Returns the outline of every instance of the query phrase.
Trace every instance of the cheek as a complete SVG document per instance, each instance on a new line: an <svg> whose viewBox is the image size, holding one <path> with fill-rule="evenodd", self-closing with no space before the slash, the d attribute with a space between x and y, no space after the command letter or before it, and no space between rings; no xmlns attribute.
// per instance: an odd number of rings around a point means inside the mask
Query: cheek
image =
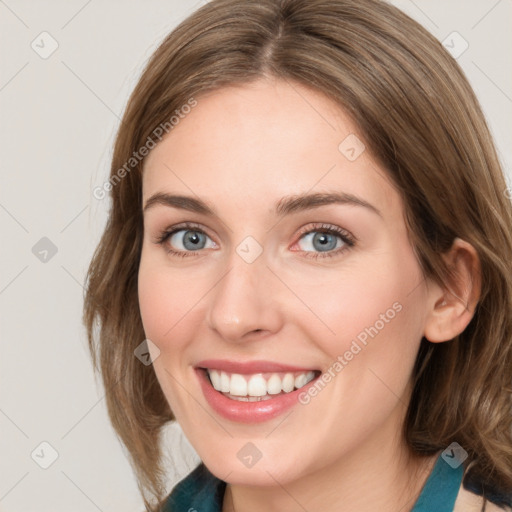
<svg viewBox="0 0 512 512"><path fill-rule="evenodd" d="M317 432L320 439L333 437L332 443L325 452L326 460L334 454L333 446L341 447L345 441L332 433L344 431L347 442L360 442L396 411L401 399L405 402L415 359L421 338L424 312L424 287L416 285L422 282L421 270L411 252L396 251L366 259L363 266L356 265L320 289L312 287L310 282L299 290L305 303L315 304L315 312L322 322L309 315L307 320L301 320L301 328L323 353L327 355L324 375L328 376L324 390L301 395L311 413L301 428ZM316 420L319 416L325 418L320 428ZM335 334L328 333L323 321ZM314 449L323 450L316 445Z"/></svg>
<svg viewBox="0 0 512 512"><path fill-rule="evenodd" d="M165 279L155 269L151 269L149 265L145 265L141 262L138 279L138 287L139 305L144 329L146 336L154 342L159 344L159 340L163 337L165 333L172 325L170 315L169 305L173 300L168 293L164 293L165 288Z"/></svg>
<svg viewBox="0 0 512 512"><path fill-rule="evenodd" d="M179 382L184 382L183 376L179 372L178 368L183 362L183 355L198 323L197 314L197 302L202 295L197 287L186 278L186 273L172 271L151 255L145 258L143 253L139 269L138 282L138 289L139 305L145 336L157 346L161 355L153 362L153 367L164 394L176 418L180 421L186 421L186 413L187 407L183 400L180 387L172 376L177 376Z"/></svg>
<svg viewBox="0 0 512 512"><path fill-rule="evenodd" d="M363 364L371 358L372 362L385 364L381 359L383 352L396 355L391 359L404 358L412 359L422 334L423 306L424 297L422 293L423 287L419 286L423 279L420 268L410 247L404 246L388 252L358 260L356 265L339 272L337 276L316 280L316 284L306 278L296 286L297 293L309 307L311 314L301 315L303 328L322 350L334 360L348 351L353 351L347 356L351 360L357 358Z"/></svg>
<svg viewBox="0 0 512 512"><path fill-rule="evenodd" d="M194 305L201 296L201 290L198 289L197 282L188 280L185 273L172 272L164 267L152 258L146 258L142 256L138 278L138 288L139 304L145 335L164 351L172 341L173 348L177 348L183 336L177 335L185 326L189 325L189 316L193 311Z"/></svg>

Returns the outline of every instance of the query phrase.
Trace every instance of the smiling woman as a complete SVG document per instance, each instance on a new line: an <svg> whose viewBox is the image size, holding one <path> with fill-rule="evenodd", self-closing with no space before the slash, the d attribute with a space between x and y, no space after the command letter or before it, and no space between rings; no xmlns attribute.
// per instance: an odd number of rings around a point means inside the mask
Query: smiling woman
<svg viewBox="0 0 512 512"><path fill-rule="evenodd" d="M95 363L102 373L111 421L130 453L148 511L374 511L452 511L509 510L512 503L512 423L510 370L512 366L512 211L500 165L480 107L459 66L435 38L399 10L378 0L212 0L179 25L155 52L130 99L116 140L111 177L174 112L194 99L194 106L111 191L112 205L107 226L90 266L84 316ZM159 434L164 424L176 419L202 461L167 497ZM142 364L136 356L143 340L151 355L152 365Z"/></svg>

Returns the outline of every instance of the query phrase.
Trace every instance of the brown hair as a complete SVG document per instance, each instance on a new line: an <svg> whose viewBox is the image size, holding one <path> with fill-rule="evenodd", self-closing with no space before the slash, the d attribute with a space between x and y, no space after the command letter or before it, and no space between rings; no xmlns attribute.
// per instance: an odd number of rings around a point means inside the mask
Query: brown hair
<svg viewBox="0 0 512 512"><path fill-rule="evenodd" d="M506 184L482 110L460 67L432 35L398 9L378 0L213 0L184 20L163 42L151 57L128 103L116 139L111 170L111 180L156 129L193 97L200 101L200 94L229 85L243 84L267 75L302 84L324 93L342 107L357 124L368 148L388 173L403 197L408 230L424 275L440 283L450 283L451 274L442 257L457 236L475 246L481 262L482 282L481 296L473 318L465 331L450 342L433 344L423 338L414 371L414 389L403 430L410 449L419 454L434 454L456 440L468 453L472 474L483 485L504 492L512 491L512 421L511 417L512 319L512 207L505 193ZM133 352L145 337L138 306L137 279L142 240L142 160L110 186L112 203L106 227L88 270L84 317L95 367L101 369L110 420L128 450L147 509L151 511L149 493L161 501L165 487L159 440L162 425L174 419L151 366L142 365Z"/></svg>

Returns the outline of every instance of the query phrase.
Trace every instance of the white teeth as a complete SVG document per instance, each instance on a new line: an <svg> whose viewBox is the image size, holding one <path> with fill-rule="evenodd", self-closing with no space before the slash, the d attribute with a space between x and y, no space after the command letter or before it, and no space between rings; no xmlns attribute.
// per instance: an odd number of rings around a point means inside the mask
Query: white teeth
<svg viewBox="0 0 512 512"><path fill-rule="evenodd" d="M248 382L247 387L247 394L254 397L267 395L267 385L265 380L262 375L256 375L252 376Z"/></svg>
<svg viewBox="0 0 512 512"><path fill-rule="evenodd" d="M233 395L240 396L247 396L247 382L243 376L239 374L232 374L230 382L230 389L229 393Z"/></svg>
<svg viewBox="0 0 512 512"><path fill-rule="evenodd" d="M271 395L277 395L283 392L288 393L294 390L302 387L314 379L316 373L312 371L295 374L290 372L283 374L273 373L269 375L267 380L261 373L252 375L230 374L223 371L211 369L207 369L213 388L220 392L232 395L234 399L248 401L257 401L271 398Z"/></svg>
<svg viewBox="0 0 512 512"><path fill-rule="evenodd" d="M277 375L275 374L271 375L271 376L267 382L267 390L268 394L279 394L282 390L282 385L281 378Z"/></svg>
<svg viewBox="0 0 512 512"><path fill-rule="evenodd" d="M251 396L247 396L241 397L243 396L238 396L230 395L230 399L238 401L254 402L255 401L263 401L273 398L269 395L268 395L257 397Z"/></svg>
<svg viewBox="0 0 512 512"><path fill-rule="evenodd" d="M209 373L210 378L212 382L213 387L216 389L220 389L221 387L221 378L218 371L216 370L211 370Z"/></svg>
<svg viewBox="0 0 512 512"><path fill-rule="evenodd" d="M229 393L230 391L230 379L229 375L224 372L220 372L220 388L214 386L216 390L223 392Z"/></svg>
<svg viewBox="0 0 512 512"><path fill-rule="evenodd" d="M295 388L299 389L307 383L307 374L301 374L295 378L294 383Z"/></svg>
<svg viewBox="0 0 512 512"><path fill-rule="evenodd" d="M289 392L293 391L294 387L295 380L293 374L289 373L287 373L284 377L282 381L282 387L283 391L288 392Z"/></svg>

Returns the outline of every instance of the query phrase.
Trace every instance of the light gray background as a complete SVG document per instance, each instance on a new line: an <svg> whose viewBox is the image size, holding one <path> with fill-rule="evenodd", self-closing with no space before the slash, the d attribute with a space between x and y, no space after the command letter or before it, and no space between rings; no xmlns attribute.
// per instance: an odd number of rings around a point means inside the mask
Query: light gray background
<svg viewBox="0 0 512 512"><path fill-rule="evenodd" d="M94 0L52 1L0 0L0 155L2 182L0 189L1 254L0 273L1 334L0 380L0 512L47 512L142 511L142 503L128 462L108 420L103 392L92 371L81 320L84 274L106 219L108 200L97 201L91 191L107 179L113 138L128 97L148 57L172 28L205 1L152 0L148 1ZM512 160L510 141L512 118L512 30L512 0L399 0L392 2L419 21L441 41L456 30L470 46L459 59L483 106L508 174ZM197 463L198 457L175 425L166 431L170 488ZM42 263L31 250L42 237L48 237L59 251ZM38 37L45 30L59 43L56 51L45 60L31 48L32 40L47 52L51 40ZM46 440L59 456L47 470L37 464L51 461L51 450L39 444ZM458 39L452 45L462 48Z"/></svg>

